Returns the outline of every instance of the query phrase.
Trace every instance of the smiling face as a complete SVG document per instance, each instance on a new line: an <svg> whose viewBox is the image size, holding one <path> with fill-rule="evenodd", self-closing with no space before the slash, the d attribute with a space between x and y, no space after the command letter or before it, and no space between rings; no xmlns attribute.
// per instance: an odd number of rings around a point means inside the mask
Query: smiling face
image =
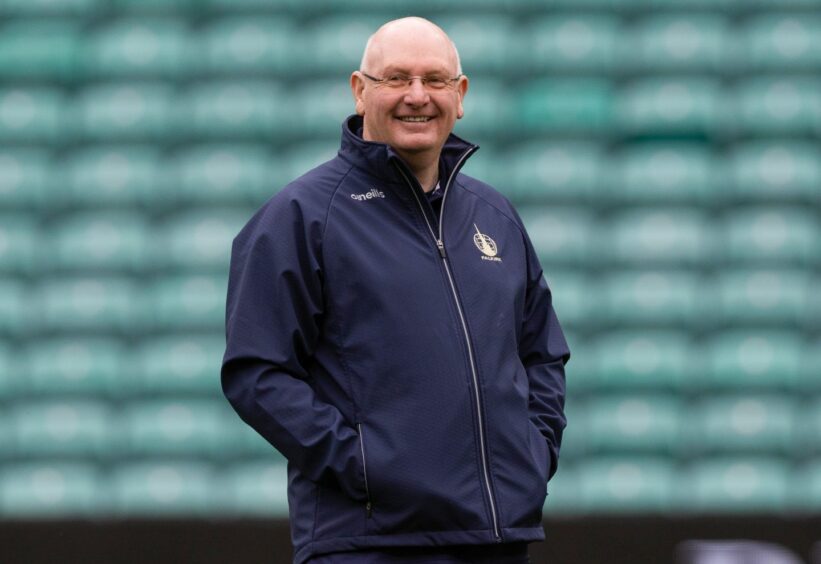
<svg viewBox="0 0 821 564"><path fill-rule="evenodd" d="M351 75L351 85L356 102L356 112L364 118L363 139L387 143L408 161L438 157L442 147L457 119L463 116L462 99L467 90L468 80L463 76L448 88L437 90L424 87L419 79L413 80L409 86L394 88L374 82L358 71ZM370 42L363 61L362 71L374 77L383 78L395 75L454 78L458 73L458 64L455 50L444 32L429 22L414 17L389 23L379 30Z"/></svg>

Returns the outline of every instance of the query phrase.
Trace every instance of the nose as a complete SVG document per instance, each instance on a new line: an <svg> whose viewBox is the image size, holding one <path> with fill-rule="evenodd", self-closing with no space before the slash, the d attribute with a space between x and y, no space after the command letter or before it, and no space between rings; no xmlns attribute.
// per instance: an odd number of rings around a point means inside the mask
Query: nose
<svg viewBox="0 0 821 564"><path fill-rule="evenodd" d="M426 104L429 100L429 95L420 78L415 77L410 80L410 84L407 88L404 100L406 104L417 106Z"/></svg>

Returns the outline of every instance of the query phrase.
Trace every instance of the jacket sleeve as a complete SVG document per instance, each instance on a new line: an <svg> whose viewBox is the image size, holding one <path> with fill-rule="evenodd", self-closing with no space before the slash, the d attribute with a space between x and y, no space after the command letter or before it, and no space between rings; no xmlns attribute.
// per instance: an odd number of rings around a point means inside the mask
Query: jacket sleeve
<svg viewBox="0 0 821 564"><path fill-rule="evenodd" d="M324 310L322 284L321 253L322 222L305 217L299 204L280 193L253 217L233 241L226 310L226 348L221 371L221 380L224 393L241 418L276 448L309 479L318 482L336 484L352 499L365 499L364 479L357 432L343 417L338 409L318 396L313 387L308 367L320 336L320 325Z"/></svg>
<svg viewBox="0 0 821 564"><path fill-rule="evenodd" d="M536 253L529 238L525 232L528 277L522 329L519 341L519 356L528 376L529 386L529 417L547 442L551 458L548 479L556 473L563 431L566 425L564 410L565 392L565 365L570 357L570 352L552 305L552 295L543 276L543 272Z"/></svg>

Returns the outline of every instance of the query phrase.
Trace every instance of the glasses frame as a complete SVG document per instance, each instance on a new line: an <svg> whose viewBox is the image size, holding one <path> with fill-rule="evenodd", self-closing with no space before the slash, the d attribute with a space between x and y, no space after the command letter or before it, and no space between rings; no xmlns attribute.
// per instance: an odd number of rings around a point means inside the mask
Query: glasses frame
<svg viewBox="0 0 821 564"><path fill-rule="evenodd" d="M400 86L392 86L388 84L388 78L378 78L368 74L363 71L359 71L362 75L380 86L384 86L397 89L403 87L409 87L414 79L419 79L426 91L444 91L451 90L454 83L458 81L464 75L462 74L452 78L444 79L446 85L441 88L428 87L427 82L430 77L416 75L414 76L406 76L407 80L407 83ZM404 77L406 75L400 75Z"/></svg>

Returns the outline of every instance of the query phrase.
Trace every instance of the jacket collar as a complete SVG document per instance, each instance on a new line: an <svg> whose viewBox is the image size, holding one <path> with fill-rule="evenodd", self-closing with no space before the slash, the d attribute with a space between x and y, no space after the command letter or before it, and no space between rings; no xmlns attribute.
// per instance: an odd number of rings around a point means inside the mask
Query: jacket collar
<svg viewBox="0 0 821 564"><path fill-rule="evenodd" d="M370 174L390 182L404 182L393 161L398 161L408 168L401 158L392 147L384 143L366 141L361 136L363 121L361 116L355 114L350 116L343 122L341 146L339 152L339 156L354 165L365 170ZM463 157L470 150L477 150L478 146L468 142L451 133L444 144L440 157L440 179L447 178L457 166L461 167L464 161Z"/></svg>

